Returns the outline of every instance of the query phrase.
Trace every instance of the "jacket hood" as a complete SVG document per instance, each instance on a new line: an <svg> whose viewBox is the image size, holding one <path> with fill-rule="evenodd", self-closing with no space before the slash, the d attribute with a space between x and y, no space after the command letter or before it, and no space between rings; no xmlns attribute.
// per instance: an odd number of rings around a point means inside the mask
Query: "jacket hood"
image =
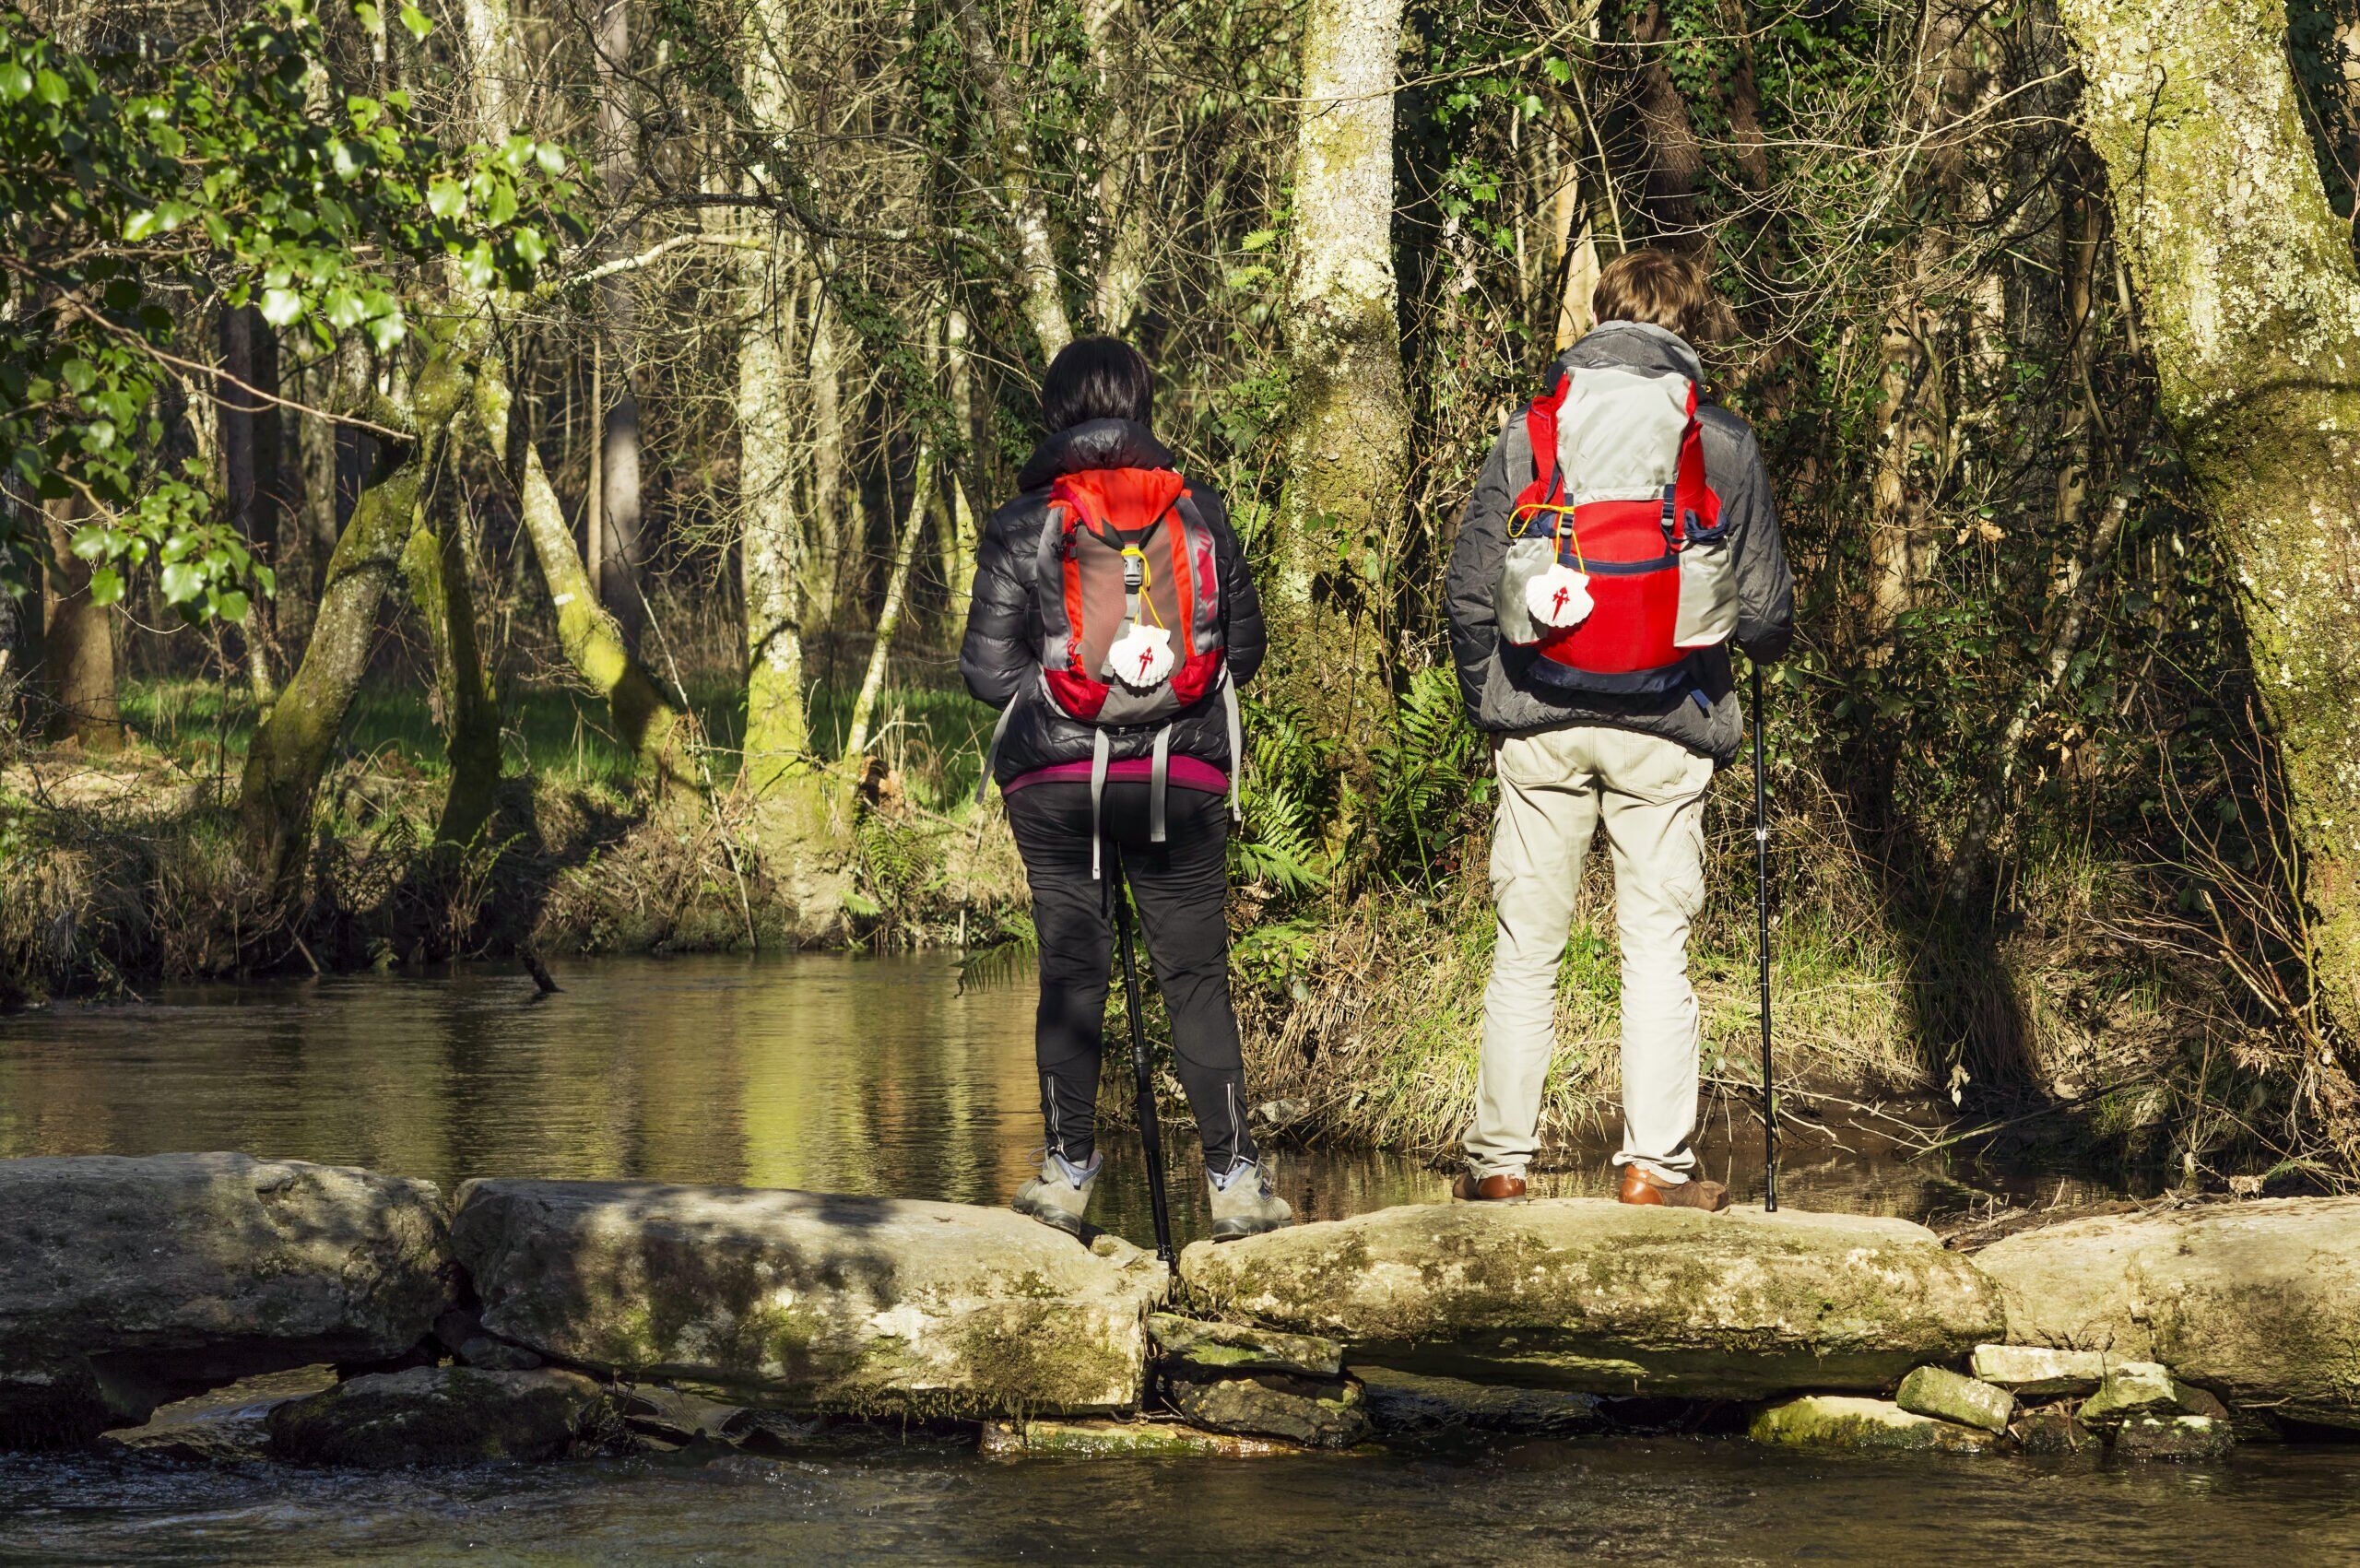
<svg viewBox="0 0 2360 1568"><path fill-rule="evenodd" d="M1652 324L1624 321L1600 323L1559 357L1556 369L1615 367L1646 371L1676 371L1702 386L1707 382L1700 359L1693 348L1678 335Z"/></svg>
<svg viewBox="0 0 2360 1568"><path fill-rule="evenodd" d="M1172 469L1174 456L1145 426L1126 420L1106 419L1087 421L1053 433L1042 441L1019 472L1019 489L1029 491L1044 489L1064 475L1100 469Z"/></svg>

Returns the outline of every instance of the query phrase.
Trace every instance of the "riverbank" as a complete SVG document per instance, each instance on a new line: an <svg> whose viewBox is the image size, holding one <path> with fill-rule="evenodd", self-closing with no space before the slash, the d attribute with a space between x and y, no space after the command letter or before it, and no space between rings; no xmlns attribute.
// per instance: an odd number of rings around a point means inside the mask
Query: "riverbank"
<svg viewBox="0 0 2360 1568"><path fill-rule="evenodd" d="M237 842L230 806L245 729L237 690L184 684L132 690L136 746L116 757L21 747L0 764L0 1002L145 995L161 982L428 969L462 958L563 966L572 955L835 948L963 951L974 983L1022 982L1032 964L1021 872L994 805L972 805L981 710L956 692L891 692L882 770L866 789L840 791L824 853L774 851L731 774L729 698L716 688L700 706L717 787L708 809L669 810L635 788L631 762L577 693L542 691L520 702L494 831L463 853L432 843L445 779L431 720L414 695L379 694L360 704L344 753L324 784L308 898L291 913L266 897ZM2256 1130L2251 1087L2285 1071L2276 1041L2236 1024L2210 980L2120 937L2127 904L2087 862L2034 863L2023 902L2049 914L1970 942L1918 936L1858 858L1800 811L1782 819L1774 885L1779 1069L1793 1112L1906 1103L1969 1129L1995 1126L2086 1161L2211 1185L2265 1177L2278 1189L2335 1176ZM1461 800L1435 874L1412 885L1352 873L1315 892L1288 894L1245 856L1234 916L1236 992L1257 1104L1288 1140L1446 1153L1471 1103L1491 925L1482 876L1481 806ZM1739 790L1718 790L1707 813L1712 874L1692 954L1705 1020L1705 1077L1721 1115L1752 1115L1759 1093L1750 825ZM1559 1055L1550 1078L1542 1129L1553 1161L1607 1130L1618 1081L1618 988L1609 878L1596 860L1561 980ZM1959 1009L2002 1020L2014 1055L2002 1079L1959 1054ZM821 689L822 748L844 701ZM1126 1121L1129 1092L1110 1079L1106 1113ZM1164 1083L1166 1115L1186 1126L1176 1080ZM1161 1008L1150 1002L1150 1036L1163 1049Z"/></svg>

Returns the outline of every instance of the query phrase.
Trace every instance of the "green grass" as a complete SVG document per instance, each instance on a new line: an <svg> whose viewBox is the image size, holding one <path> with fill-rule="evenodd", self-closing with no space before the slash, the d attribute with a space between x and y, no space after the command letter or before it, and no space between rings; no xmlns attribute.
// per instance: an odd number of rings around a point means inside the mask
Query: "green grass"
<svg viewBox="0 0 2360 1568"><path fill-rule="evenodd" d="M888 689L878 705L876 750L900 772L917 803L938 810L972 794L979 775L981 746L988 735L988 712L961 690ZM605 702L574 689L536 687L513 692L503 705L507 769L620 794L636 773L633 760L609 731ZM123 694L124 714L144 742L194 770L211 769L221 750L232 770L250 746L257 713L249 688L186 678L129 682ZM383 679L364 685L347 717L342 744L344 754L434 777L445 770L443 744L423 689ZM687 682L690 706L711 742L710 763L720 784L735 778L744 720L742 687L726 677L698 677ZM810 692L810 729L819 757L831 762L839 759L856 692L820 686Z"/></svg>

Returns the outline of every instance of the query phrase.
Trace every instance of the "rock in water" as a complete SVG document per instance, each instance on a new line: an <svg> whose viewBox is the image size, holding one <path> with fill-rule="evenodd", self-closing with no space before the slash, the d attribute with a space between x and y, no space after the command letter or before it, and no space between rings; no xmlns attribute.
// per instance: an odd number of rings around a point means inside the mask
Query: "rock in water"
<svg viewBox="0 0 2360 1568"><path fill-rule="evenodd" d="M1983 1345L1976 1347L1971 1362L1974 1377L2013 1393L2019 1399L2036 1401L2094 1393L2108 1367L2104 1353L2031 1346Z"/></svg>
<svg viewBox="0 0 2360 1568"><path fill-rule="evenodd" d="M2024 1414L2011 1426L2011 1433L2023 1452L2028 1455L2051 1456L2095 1452L2099 1440L2081 1424L2071 1410L2062 1407L2050 1407Z"/></svg>
<svg viewBox="0 0 2360 1568"><path fill-rule="evenodd" d="M980 1446L985 1454L1011 1456L1094 1457L1182 1456L1258 1456L1304 1453L1304 1449L1280 1442L1210 1432L1167 1421L992 1421L984 1427Z"/></svg>
<svg viewBox="0 0 2360 1568"><path fill-rule="evenodd" d="M2084 1425L2102 1432L2131 1419L2176 1417L2182 1414L2212 1415L2201 1390L2189 1389L2159 1363L2133 1362L2111 1368L2094 1394L2079 1408L2078 1417Z"/></svg>
<svg viewBox="0 0 2360 1568"><path fill-rule="evenodd" d="M1600 1397L1577 1391L1489 1385L1372 1366L1362 1373L1364 1404L1375 1430L1388 1437L1422 1437L1460 1430L1523 1436L1567 1436L1597 1432L1606 1425Z"/></svg>
<svg viewBox="0 0 2360 1568"><path fill-rule="evenodd" d="M1913 1413L1935 1417L1998 1433L2005 1433L2015 1412L2016 1397L2005 1389L1934 1366L1924 1366L1912 1371L1901 1383L1894 1400L1900 1408Z"/></svg>
<svg viewBox="0 0 2360 1568"><path fill-rule="evenodd" d="M1165 1398L1174 1411L1195 1426L1233 1434L1276 1437L1308 1448L1344 1448L1366 1439L1371 1430L1361 1386L1351 1380L1323 1380L1264 1372L1247 1376L1208 1379L1172 1378L1164 1385Z"/></svg>
<svg viewBox="0 0 2360 1568"><path fill-rule="evenodd" d="M320 1362L387 1360L417 1344L449 1302L452 1270L441 1194L431 1184L361 1171L223 1152L139 1157L35 1158L0 1161L0 1444L86 1440L107 1427L136 1425L169 1399L254 1374Z"/></svg>
<svg viewBox="0 0 2360 1568"><path fill-rule="evenodd" d="M375 1468L558 1457L604 1436L613 1411L603 1391L588 1378L556 1371L487 1371L463 1367L422 1367L352 1378L317 1395L279 1405L266 1418L271 1451L277 1456L300 1462Z"/></svg>
<svg viewBox="0 0 2360 1568"><path fill-rule="evenodd" d="M2149 1214L2097 1217L2022 1232L1980 1252L1975 1260L2001 1289L2011 1341L2105 1351L2114 1360L2158 1362L2222 1396L2233 1408L2266 1409L2273 1416L2360 1429L2360 1338L2350 1326L2360 1307L2360 1197L2270 1200Z"/></svg>
<svg viewBox="0 0 2360 1568"><path fill-rule="evenodd" d="M1341 1348L1334 1339L1292 1335L1240 1325L1193 1319L1168 1313L1155 1313L1149 1319L1150 1336L1166 1362L1185 1366L1206 1375L1263 1372L1291 1373L1312 1377L1336 1377L1341 1374Z"/></svg>
<svg viewBox="0 0 2360 1568"><path fill-rule="evenodd" d="M1410 1206L1186 1251L1180 1269L1189 1300L1200 1308L1348 1341L1354 1361L1484 1380L1708 1398L1752 1398L1800 1387L1882 1389L1922 1362L1955 1360L2000 1326L1998 1295L1976 1269L1917 1224L1880 1218L1732 1210L1718 1215L1585 1198L1504 1205Z"/></svg>
<svg viewBox="0 0 2360 1568"><path fill-rule="evenodd" d="M2212 1460L2225 1456L2236 1442L2228 1421L2207 1416L2182 1415L2165 1418L2142 1417L2125 1421L2113 1433L2111 1447L2116 1454L2137 1458L2193 1461Z"/></svg>
<svg viewBox="0 0 2360 1568"><path fill-rule="evenodd" d="M952 1204L762 1190L612 1183L490 1180L465 1184L453 1226L454 1247L474 1279L488 1331L552 1359L639 1381L665 1381L741 1403L887 1414L962 1416L1126 1412L1140 1403L1147 1355L1144 1316L1166 1291L1166 1273L1150 1255L1108 1237L1094 1251L1009 1210Z"/></svg>
<svg viewBox="0 0 2360 1568"><path fill-rule="evenodd" d="M1847 1396L1805 1396L1769 1407L1756 1414L1748 1431L1754 1441L1774 1445L1824 1447L1873 1451L1980 1453L1997 1448L2000 1439L1985 1431L1904 1410L1898 1405L1877 1399Z"/></svg>

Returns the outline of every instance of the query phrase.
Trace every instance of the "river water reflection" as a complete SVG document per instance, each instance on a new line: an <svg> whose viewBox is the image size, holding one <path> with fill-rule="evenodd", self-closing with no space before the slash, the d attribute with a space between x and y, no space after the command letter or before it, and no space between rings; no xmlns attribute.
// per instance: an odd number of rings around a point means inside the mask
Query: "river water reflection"
<svg viewBox="0 0 2360 1568"><path fill-rule="evenodd" d="M2114 1562L2360 1561L2360 1449L2244 1450L2227 1468L2076 1469L2015 1459L1896 1463L1765 1453L1736 1440L1634 1439L1471 1444L1422 1454L1268 1461L1009 1462L937 1447L820 1461L648 1459L374 1478L92 1457L0 1456L0 1562L1906 1562L1970 1551ZM0 1156L226 1149L382 1168L450 1183L471 1174L637 1177L1004 1202L1039 1143L1029 986L962 991L948 961L800 956L601 959L562 968L563 993L536 1001L530 981L505 970L167 990L142 1006L71 1007L0 1018ZM1965 1206L1995 1184L1870 1155L1797 1148L1783 1190L1791 1204L1914 1214ZM1313 1218L1444 1197L1444 1173L1406 1157L1294 1151L1280 1158L1281 1189ZM1105 1222L1143 1243L1149 1232L1135 1146L1116 1143ZM1753 1186L1753 1132L1741 1120L1716 1127L1706 1156L1744 1194ZM1201 1230L1201 1183L1185 1157L1175 1161L1176 1220L1184 1238ZM1610 1178L1601 1148L1547 1181L1549 1191L1603 1191Z"/></svg>

